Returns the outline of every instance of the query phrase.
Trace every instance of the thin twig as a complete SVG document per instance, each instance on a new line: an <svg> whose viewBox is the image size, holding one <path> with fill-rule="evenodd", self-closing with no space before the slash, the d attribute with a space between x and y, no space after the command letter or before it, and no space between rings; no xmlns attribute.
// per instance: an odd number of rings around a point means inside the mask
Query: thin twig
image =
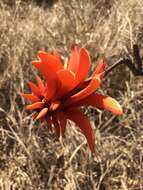
<svg viewBox="0 0 143 190"><path fill-rule="evenodd" d="M120 60L116 62L110 67L106 70L105 75L105 76L111 72L111 71L117 67L122 64L124 64L124 60L122 59L120 59Z"/></svg>
<svg viewBox="0 0 143 190"><path fill-rule="evenodd" d="M137 66L138 71L142 71L141 73L143 74L143 68L142 61L140 55L139 47L135 44L133 47L133 51L134 59L135 63Z"/></svg>
<svg viewBox="0 0 143 190"><path fill-rule="evenodd" d="M106 76L108 74L114 69L120 65L124 64L125 65L130 69L135 76L143 76L143 65L139 50L138 46L135 44L133 47L133 54L134 60L128 59L130 58L126 59L121 59L114 64L106 70L105 75Z"/></svg>

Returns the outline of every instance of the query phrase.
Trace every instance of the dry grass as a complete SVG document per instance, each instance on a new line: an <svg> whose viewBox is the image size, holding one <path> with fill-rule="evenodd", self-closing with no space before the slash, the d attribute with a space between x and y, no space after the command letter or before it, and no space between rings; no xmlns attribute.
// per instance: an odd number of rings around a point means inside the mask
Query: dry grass
<svg viewBox="0 0 143 190"><path fill-rule="evenodd" d="M83 135L71 124L67 129L66 138L58 140L43 127L38 124L34 129L30 113L27 113L24 108L25 102L19 97L19 93L26 91L24 83L30 79L33 80L36 72L30 65L31 60L35 59L38 50L43 50L50 51L54 48L58 50L62 54L64 60L68 55L71 44L75 43L88 49L92 57L93 69L97 60L102 57L105 57L110 65L119 59L128 56L132 57L132 47L133 43L138 43L142 50L143 38L143 0L102 0L98 1L90 0L86 1L74 0L67 1L61 0L56 1L53 6L47 7L38 6L34 1L13 1L14 4L8 5L11 1L3 0L0 4L0 112L0 190L44 190L48 189L83 190L91 189L98 190L143 190L143 184L143 108L143 77L134 77L130 71L124 66L120 66L104 79L103 84L103 91L119 100L124 109L124 115L118 118L109 113L103 111L90 109L86 111L95 127L97 155L95 157L91 155Z"/></svg>

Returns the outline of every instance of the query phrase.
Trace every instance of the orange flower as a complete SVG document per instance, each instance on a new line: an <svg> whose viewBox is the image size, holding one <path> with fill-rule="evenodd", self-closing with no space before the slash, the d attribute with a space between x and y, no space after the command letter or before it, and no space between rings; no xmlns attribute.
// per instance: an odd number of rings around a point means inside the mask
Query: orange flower
<svg viewBox="0 0 143 190"><path fill-rule="evenodd" d="M122 109L118 102L114 99L110 97L94 92L100 87L100 83L105 71L106 64L102 62L96 68L94 72L89 79L85 80L91 65L90 57L86 49L82 48L78 51L77 47L73 47L71 51L70 59L63 66L61 62L60 55L56 52L49 54L45 52L39 52L38 55L39 61L33 61L32 63L40 72L46 80L46 84L44 85L41 79L37 76L37 85L31 82L27 83L31 87L32 94L21 94L21 96L28 100L32 102L32 104L25 107L29 110L33 110L37 113L33 116L35 120L44 120L47 122L47 126L52 130L53 126L57 135L57 136L64 135L68 119L69 120L73 121L82 131L86 138L91 151L94 151L95 137L89 121L85 115L79 110L80 106L88 106L90 105L101 109L105 109L114 113L114 114L121 115L122 113Z"/></svg>

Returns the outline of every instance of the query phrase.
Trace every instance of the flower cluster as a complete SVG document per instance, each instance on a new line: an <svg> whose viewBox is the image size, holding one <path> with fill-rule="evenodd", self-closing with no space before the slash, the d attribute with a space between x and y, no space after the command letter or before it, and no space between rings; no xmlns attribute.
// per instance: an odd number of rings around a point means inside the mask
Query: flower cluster
<svg viewBox="0 0 143 190"><path fill-rule="evenodd" d="M114 113L114 114L121 115L122 113L122 108L116 100L112 98L96 92L100 86L101 80L104 74L106 65L104 62L99 63L90 78L86 79L89 70L91 65L90 56L85 48L78 49L76 46L71 49L71 54L69 59L63 66L60 56L56 51L51 54L42 51L38 52L38 56L39 60L31 62L40 72L46 81L44 85L41 79L37 76L37 86L32 82L28 82L32 92L31 94L21 94L22 97L31 102L31 104L26 106L26 109L35 111L34 120L43 120L47 122L47 127L51 130L55 129L56 136L64 135L68 120L73 121L80 129L85 136L87 140L89 146L92 152L94 151L95 138L93 130L87 117L83 114L79 108L82 106L87 106L91 105L100 109L105 109Z"/></svg>

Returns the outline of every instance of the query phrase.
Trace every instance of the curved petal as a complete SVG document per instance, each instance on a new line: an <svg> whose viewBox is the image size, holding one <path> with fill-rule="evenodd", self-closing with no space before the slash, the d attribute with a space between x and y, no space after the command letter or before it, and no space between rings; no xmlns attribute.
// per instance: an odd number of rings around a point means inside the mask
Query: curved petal
<svg viewBox="0 0 143 190"><path fill-rule="evenodd" d="M90 105L98 108L105 109L114 113L115 114L119 115L123 114L123 111L119 103L114 99L108 96L103 95L98 93L94 94L92 94L87 97L84 99L83 99L75 104L74 106L84 106L84 105L88 106Z"/></svg>
<svg viewBox="0 0 143 190"><path fill-rule="evenodd" d="M53 98L56 93L58 84L58 82L54 81L50 81L52 82L48 82L46 85L44 92L44 96L46 100L47 101L48 101Z"/></svg>
<svg viewBox="0 0 143 190"><path fill-rule="evenodd" d="M31 94L20 94L21 96L27 100L32 102L36 102L40 101L40 98L38 96Z"/></svg>
<svg viewBox="0 0 143 190"><path fill-rule="evenodd" d="M88 86L79 92L70 97L64 104L65 108L66 107L85 98L94 92L99 88L100 84L100 79L96 77L92 79Z"/></svg>
<svg viewBox="0 0 143 190"><path fill-rule="evenodd" d="M30 105L28 105L27 104L26 109L31 110L42 108L43 108L44 104L43 102L36 102Z"/></svg>
<svg viewBox="0 0 143 190"><path fill-rule="evenodd" d="M30 86L31 90L33 93L34 94L38 96L42 96L41 90L32 82L31 82L26 83Z"/></svg>
<svg viewBox="0 0 143 190"><path fill-rule="evenodd" d="M74 122L75 122L78 127L80 128L87 140L89 146L92 152L94 152L94 150L95 138L94 133L91 126L89 121L84 114L80 111L76 109L72 109L74 110L68 111L67 110L66 114L68 118L69 119Z"/></svg>
<svg viewBox="0 0 143 190"><path fill-rule="evenodd" d="M42 93L43 92L44 92L45 87L43 83L43 82L39 76L36 76L36 81L37 79L38 86Z"/></svg>
<svg viewBox="0 0 143 190"><path fill-rule="evenodd" d="M57 75L53 69L53 68L50 67L49 64L42 63L37 61L33 61L32 63L41 73L46 79L46 86L44 92L45 99L47 99L47 101L53 97L56 92L58 85L59 82L58 79Z"/></svg>
<svg viewBox="0 0 143 190"><path fill-rule="evenodd" d="M60 132L63 137L66 129L67 121L67 117L65 113L63 112L57 112L56 115L56 117L59 122L60 128Z"/></svg>
<svg viewBox="0 0 143 190"><path fill-rule="evenodd" d="M77 71L75 76L76 78L76 86L80 83L85 79L87 75L91 64L90 57L86 49L85 48L81 48L80 50L79 57L79 63Z"/></svg>
<svg viewBox="0 0 143 190"><path fill-rule="evenodd" d="M57 73L58 78L60 82L60 87L58 89L57 95L54 97L56 98L58 97L59 98L63 95L64 95L74 88L75 81L75 77L73 73L68 70L64 69L63 69L58 72Z"/></svg>
<svg viewBox="0 0 143 190"><path fill-rule="evenodd" d="M77 90L81 90L86 87L88 86L92 79L92 78L96 77L100 77L98 78L102 79L105 73L106 64L103 62L102 62L98 64L94 72L91 76L91 77L84 81L80 84L78 85Z"/></svg>
<svg viewBox="0 0 143 190"><path fill-rule="evenodd" d="M38 56L44 64L46 64L53 69L54 72L56 72L61 69L63 68L63 66L60 61L60 59L53 55L47 53L43 51L39 51L38 54Z"/></svg>
<svg viewBox="0 0 143 190"><path fill-rule="evenodd" d="M79 65L79 54L76 46L73 46L71 50L71 53L70 58L68 64L68 69L67 67L68 70L73 72L76 73Z"/></svg>
<svg viewBox="0 0 143 190"><path fill-rule="evenodd" d="M47 81L53 80L57 79L56 73L54 68L55 67L51 66L51 62L50 64L46 62L45 64L45 62L37 61L32 61L32 63L41 73L45 78Z"/></svg>
<svg viewBox="0 0 143 190"><path fill-rule="evenodd" d="M91 76L91 78L97 75L101 76L99 77L102 78L103 78L104 72L105 74L106 64L104 62L100 62L97 66L95 70Z"/></svg>

